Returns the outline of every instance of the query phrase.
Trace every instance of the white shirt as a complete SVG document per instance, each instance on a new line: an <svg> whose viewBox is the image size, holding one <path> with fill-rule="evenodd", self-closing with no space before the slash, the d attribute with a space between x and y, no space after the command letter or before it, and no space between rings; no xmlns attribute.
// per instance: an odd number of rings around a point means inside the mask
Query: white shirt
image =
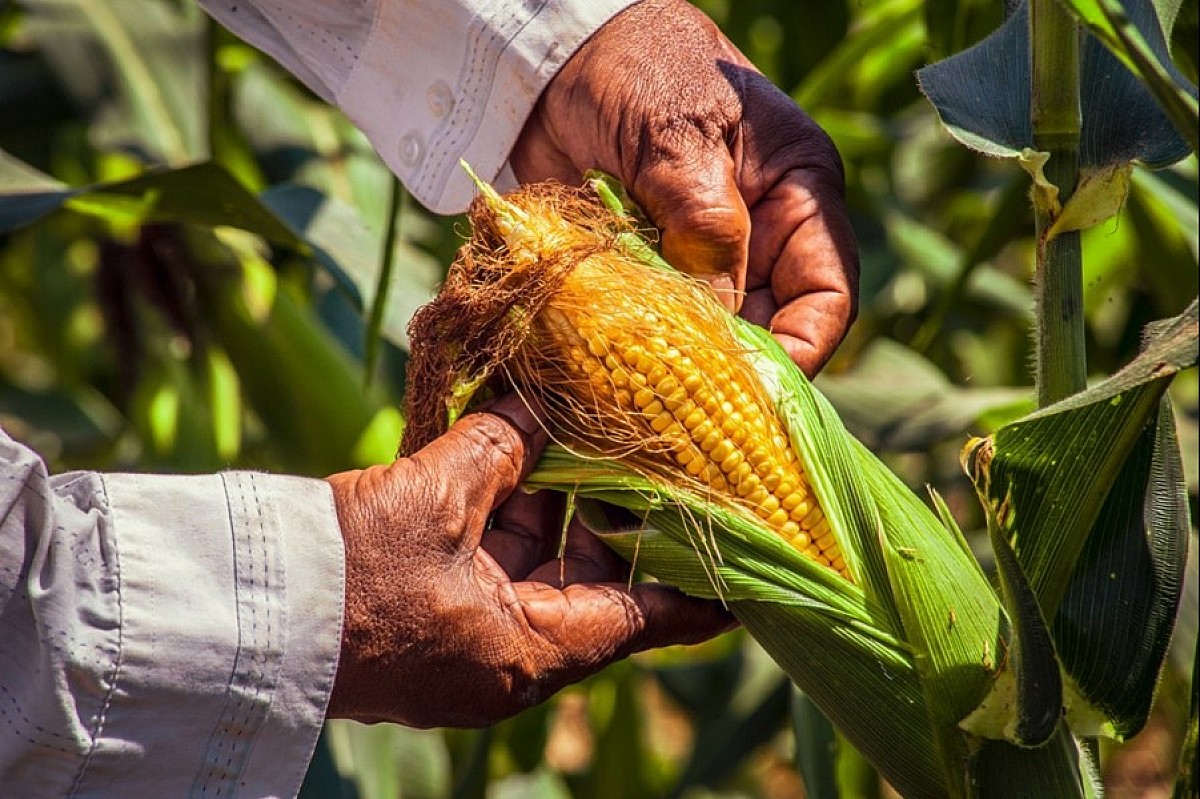
<svg viewBox="0 0 1200 799"><path fill-rule="evenodd" d="M297 792L319 735L337 666L344 595L342 542L329 486L324 481L244 472L202 476L105 475L81 472L51 477L37 454L0 432L0 795L27 797L292 796ZM465 209L473 193L457 162L466 158L483 177L512 181L507 155L543 87L581 42L630 0L201 0L202 5L234 32L275 57L322 97L335 102L362 128L386 162L417 197L436 212Z"/></svg>
<svg viewBox="0 0 1200 799"><path fill-rule="evenodd" d="M366 135L384 161L419 201L438 214L464 211L473 196L472 184L458 164L463 158L484 178L506 190L516 183L507 164L509 154L542 89L587 37L633 0L200 0L200 5L234 33L269 54L323 98L339 106Z"/></svg>
<svg viewBox="0 0 1200 799"><path fill-rule="evenodd" d="M344 585L342 544L330 490L325 481L245 472L200 476L127 475L80 472L50 477L38 456L0 431L0 796L25 798L66 797L292 796L298 791L322 724L338 661Z"/></svg>

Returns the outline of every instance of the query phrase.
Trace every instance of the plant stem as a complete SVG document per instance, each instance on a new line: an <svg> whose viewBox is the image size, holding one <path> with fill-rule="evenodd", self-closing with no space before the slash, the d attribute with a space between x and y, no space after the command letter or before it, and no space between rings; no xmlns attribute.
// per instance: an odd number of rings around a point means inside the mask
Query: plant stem
<svg viewBox="0 0 1200 799"><path fill-rule="evenodd" d="M1060 208L1035 193L1034 207L1037 242L1036 286L1036 378L1039 406L1045 406L1085 388L1087 371L1082 302L1082 266L1079 232L1061 233L1050 239L1047 234ZM1079 29L1070 14L1055 0L1032 0L1030 10L1032 57L1032 93L1031 116L1035 148L1050 154L1045 170L1046 179L1058 189L1058 203L1066 203L1078 182L1078 155L1081 121L1079 94Z"/></svg>
<svg viewBox="0 0 1200 799"><path fill-rule="evenodd" d="M382 261L374 296L365 333L364 374L364 385L369 388L373 381L378 352L381 341L383 320L391 284L396 239L398 235L404 197L404 188L399 180L393 176L388 209L388 219L382 249Z"/></svg>

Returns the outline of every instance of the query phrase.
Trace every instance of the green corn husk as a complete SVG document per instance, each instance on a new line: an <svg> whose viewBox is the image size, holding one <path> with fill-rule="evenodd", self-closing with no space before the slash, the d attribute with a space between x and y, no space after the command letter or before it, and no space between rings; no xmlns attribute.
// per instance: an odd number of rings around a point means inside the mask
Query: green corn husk
<svg viewBox="0 0 1200 799"><path fill-rule="evenodd" d="M800 554L755 516L723 505L691 483L664 479L626 460L561 444L550 447L525 485L571 493L590 527L641 570L694 596L721 599L804 693L905 797L972 797L981 796L1080 797L1094 795L1085 755L1063 726L1052 724L1029 739L1019 647L1006 608L1013 599L992 587L939 498L934 512L845 430L835 412L766 332L726 314L725 320L763 384L806 471L853 576L852 581ZM591 181L609 216L604 235L587 246L573 244L572 219L539 220L530 213L547 214L544 194L533 207L501 198L484 185L471 213L476 237L461 260L468 267L483 251L497 263L512 262L513 272L451 274L446 304L413 321L414 369L410 372L409 451L445 427L480 386L502 374L515 379L505 364L539 345L534 321L550 300L556 278L547 278L541 292L518 281L516 274L543 268L557 277L582 260L612 252L644 262L647 270L668 268L624 220L625 207L609 183ZM630 509L641 522L633 529L613 528L598 502ZM971 776L976 768L992 774L999 762L1011 774L1000 793ZM488 313L478 315L463 302L475 291ZM595 231L601 206L593 201L584 223ZM543 387L518 384L519 390L536 395ZM1039 750L1019 748L1015 743L1045 744Z"/></svg>

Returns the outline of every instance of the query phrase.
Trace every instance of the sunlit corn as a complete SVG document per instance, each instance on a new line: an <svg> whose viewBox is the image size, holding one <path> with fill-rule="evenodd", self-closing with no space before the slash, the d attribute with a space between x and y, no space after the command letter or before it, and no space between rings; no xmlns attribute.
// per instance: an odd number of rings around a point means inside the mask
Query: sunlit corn
<svg viewBox="0 0 1200 799"><path fill-rule="evenodd" d="M731 319L708 286L670 267L647 265L657 258L630 227L592 197L550 184L504 198L479 181L481 196L471 212L475 235L461 253L438 299L414 319L415 354L405 447L419 446L440 432L432 423L439 405L455 394L459 377L503 371L506 383L540 404L557 439L585 459L597 457L629 466L669 487L691 491L706 502L747 514L813 561L853 579L806 471Z"/></svg>
<svg viewBox="0 0 1200 799"><path fill-rule="evenodd" d="M552 305L542 315L547 330L567 357L560 366L566 374L559 386L588 386L592 405L608 404L639 422L646 440L645 449L674 464L711 491L756 515L800 552L848 577L844 560L802 466L773 410L761 403L761 389L747 385L748 371L736 361L738 354L718 347L688 348L704 362L698 364L681 346L688 339L631 296L615 297L610 294L601 298L607 306L618 301L624 306L619 314L595 314L580 306L567 310ZM626 318L630 330L620 330L619 319ZM637 331L658 332L654 335L637 335Z"/></svg>

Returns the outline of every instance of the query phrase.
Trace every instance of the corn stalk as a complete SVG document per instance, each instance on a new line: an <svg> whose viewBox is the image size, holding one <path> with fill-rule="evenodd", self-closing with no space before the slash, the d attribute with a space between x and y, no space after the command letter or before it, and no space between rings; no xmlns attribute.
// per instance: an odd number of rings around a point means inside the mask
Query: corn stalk
<svg viewBox="0 0 1200 799"><path fill-rule="evenodd" d="M1036 380L1039 411L967 446L964 462L988 511L989 532L1006 594L1018 637L1045 651L1061 673L1062 696L1045 695L1040 705L1049 712L1062 705L1070 732L1083 742L1102 736L1122 740L1139 732L1148 717L1178 611L1189 530L1188 508L1170 405L1162 397L1172 374L1196 362L1196 301L1180 316L1147 329L1142 355L1104 382L1087 389L1078 231L1102 222L1121 210L1134 159L1151 168L1163 168L1186 156L1196 138L1196 89L1171 65L1168 42L1172 24L1150 0L1030 0L1020 3L999 30L975 46L919 72L921 86L949 132L963 144L984 154L1016 160L1033 178L1032 198L1036 227ZM1002 768L976 770L983 782L1012 765L1001 756ZM1058 734L1035 751L1053 752ZM1084 36L1075 20L1085 23L1092 35Z"/></svg>
<svg viewBox="0 0 1200 799"><path fill-rule="evenodd" d="M1039 406L1045 406L1085 388L1087 373L1084 329L1082 263L1079 231L1056 232L1053 225L1075 190L1079 174L1078 162L1081 119L1079 88L1080 64L1080 32L1074 19L1057 0L1031 0L1030 25L1032 83L1031 116L1035 149L1047 156L1042 173L1036 176L1033 197L1036 237L1035 295L1036 305L1036 382Z"/></svg>

